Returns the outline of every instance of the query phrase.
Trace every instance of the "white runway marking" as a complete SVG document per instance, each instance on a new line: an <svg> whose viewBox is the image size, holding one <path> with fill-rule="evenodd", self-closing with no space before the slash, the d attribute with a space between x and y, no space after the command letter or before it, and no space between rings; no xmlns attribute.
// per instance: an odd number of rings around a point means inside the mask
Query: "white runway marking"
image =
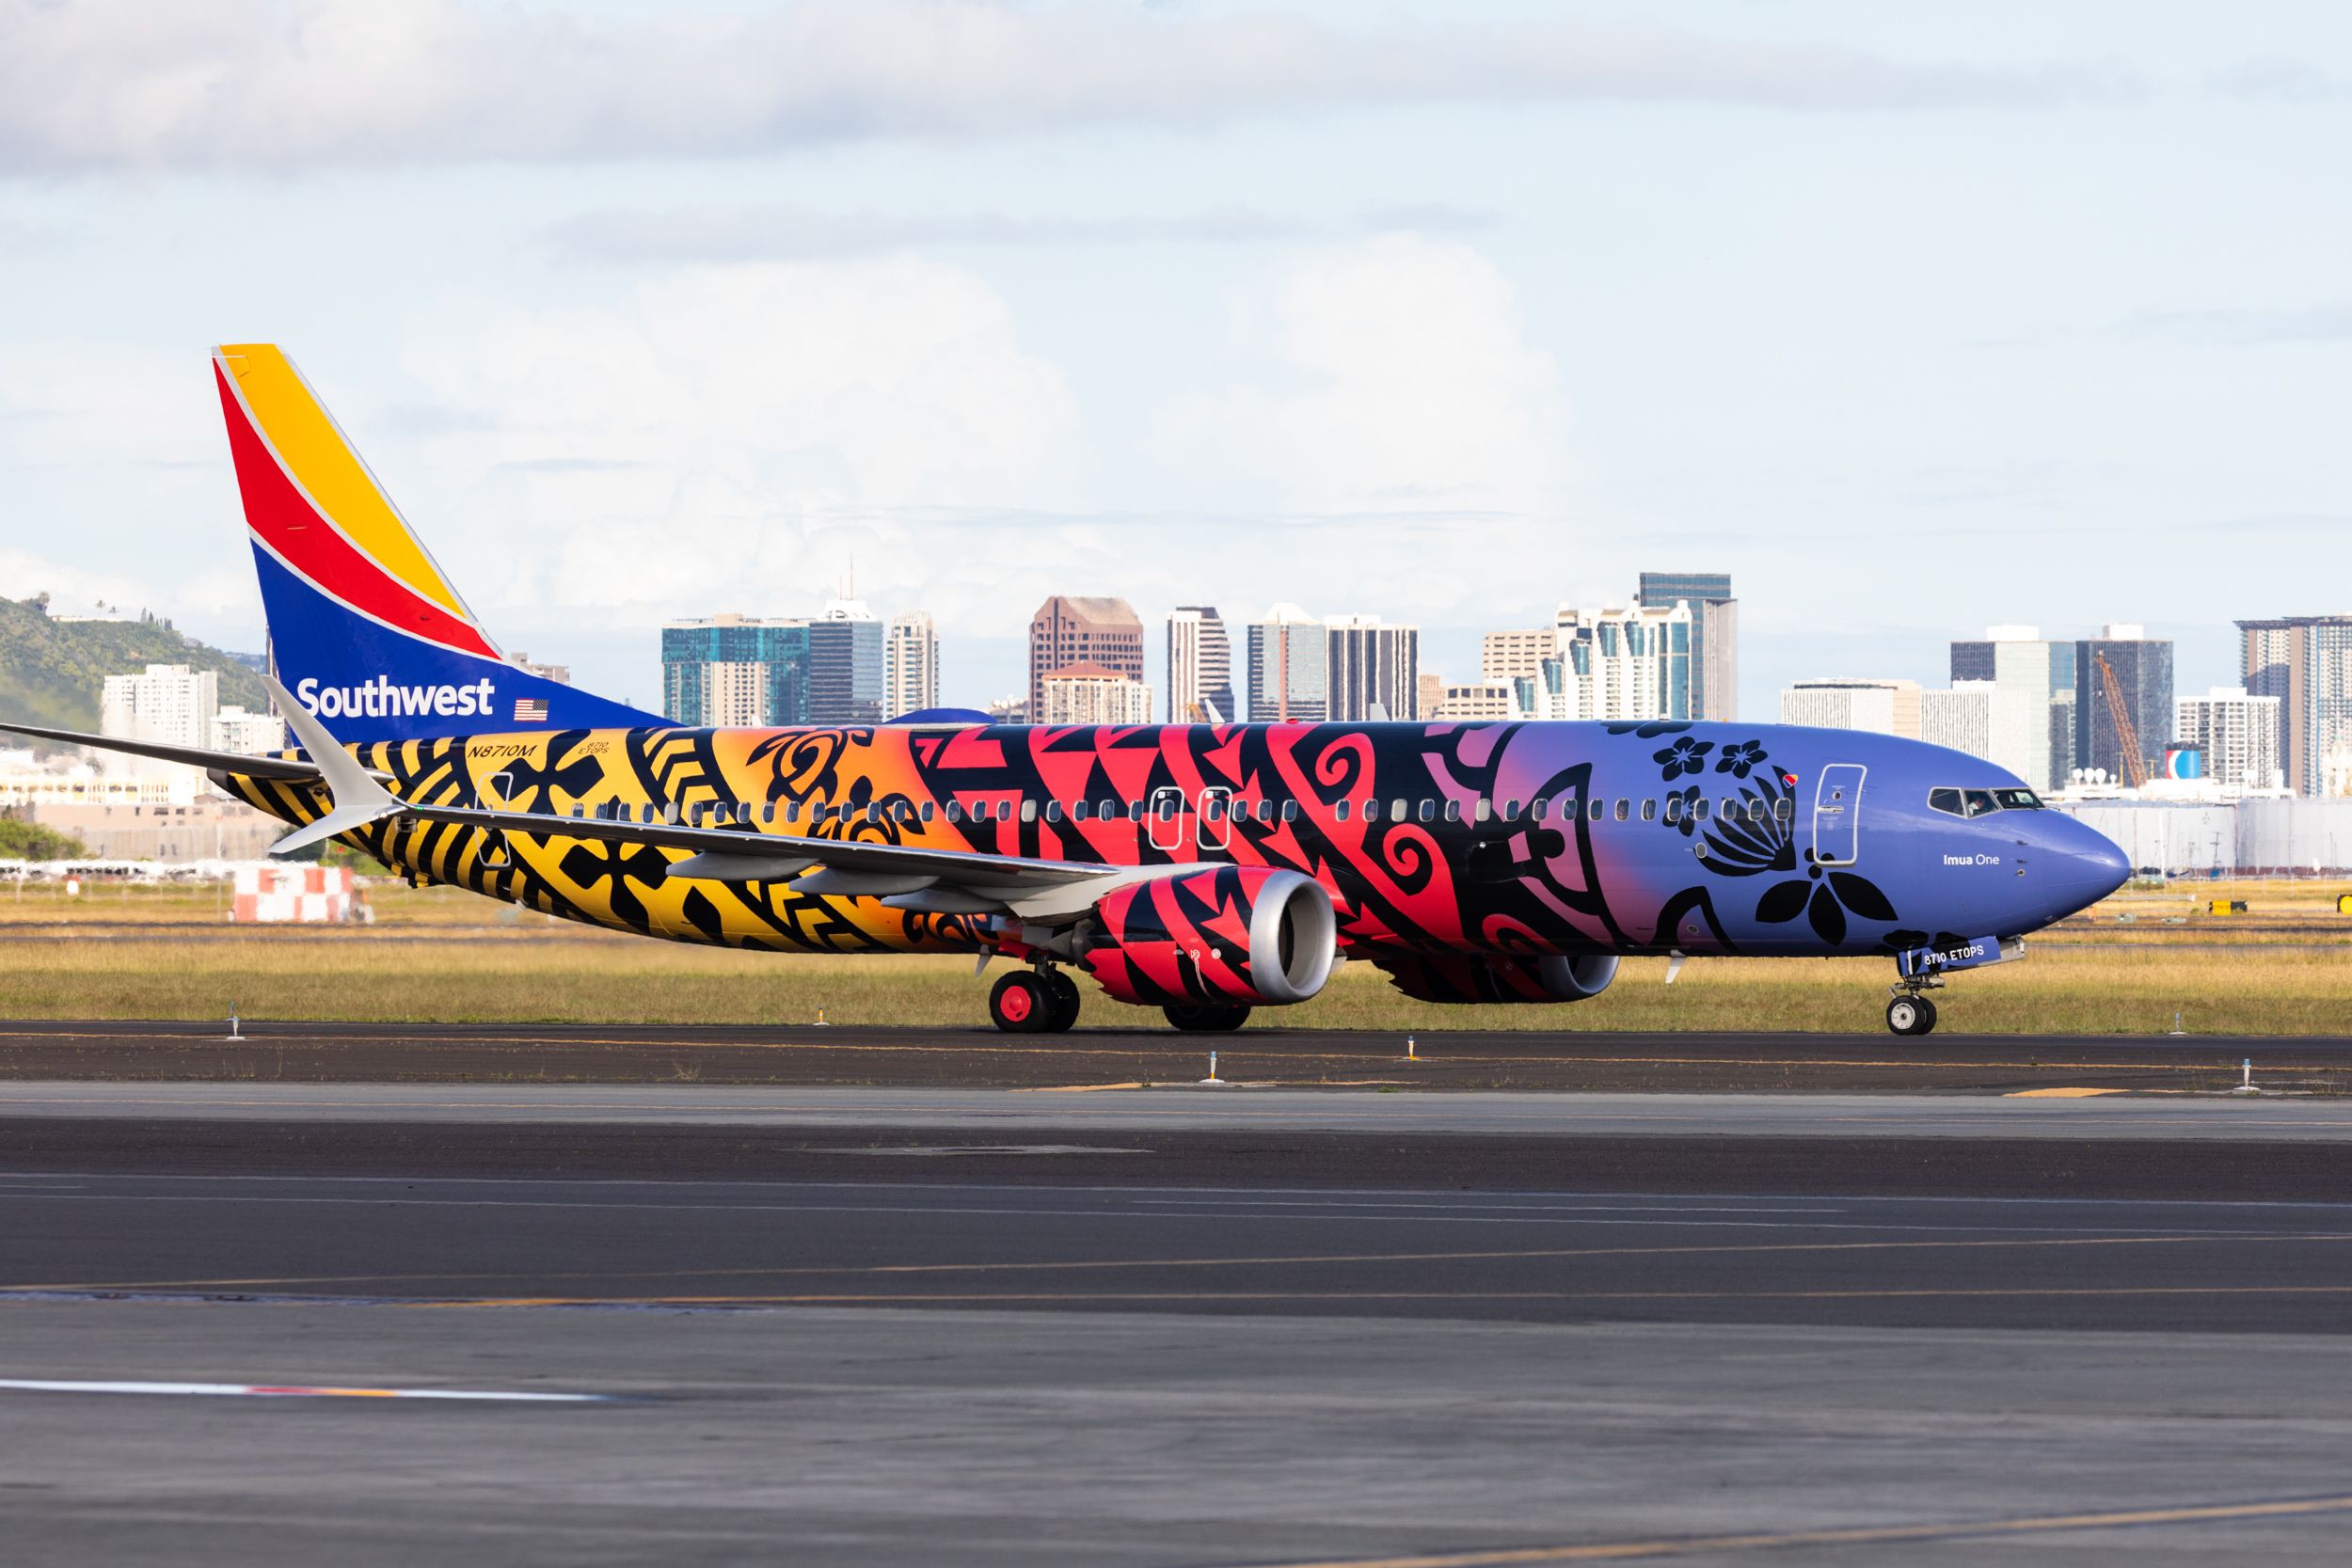
<svg viewBox="0 0 2352 1568"><path fill-rule="evenodd" d="M0 1379L0 1390L49 1392L235 1397L373 1398L579 1403L608 1402L610 1395L485 1390L374 1388L319 1386L285 1386L129 1381L83 1381Z"/></svg>

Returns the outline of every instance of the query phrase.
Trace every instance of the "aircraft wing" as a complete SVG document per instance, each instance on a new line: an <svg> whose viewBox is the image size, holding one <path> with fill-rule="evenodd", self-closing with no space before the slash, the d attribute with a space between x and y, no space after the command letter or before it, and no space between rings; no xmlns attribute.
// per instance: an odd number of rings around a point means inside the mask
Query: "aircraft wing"
<svg viewBox="0 0 2352 1568"><path fill-rule="evenodd" d="M317 781L323 777L322 769L312 761L264 755L251 755L181 747L162 743L13 723L0 723L0 733L90 747L254 777L284 781ZM382 781L390 776L370 769L370 775Z"/></svg>
<svg viewBox="0 0 2352 1568"><path fill-rule="evenodd" d="M388 818L432 822L534 837L598 840L691 851L666 875L727 881L790 881L795 891L819 895L877 896L900 907L946 913L1005 911L1042 922L1075 918L1117 887L1196 869L1187 863L1126 867L868 842L763 834L746 828L716 828L560 814L413 803L400 800L337 743L322 722L278 689L279 706L315 763L330 797L330 812L272 846L273 855L291 854L312 844Z"/></svg>

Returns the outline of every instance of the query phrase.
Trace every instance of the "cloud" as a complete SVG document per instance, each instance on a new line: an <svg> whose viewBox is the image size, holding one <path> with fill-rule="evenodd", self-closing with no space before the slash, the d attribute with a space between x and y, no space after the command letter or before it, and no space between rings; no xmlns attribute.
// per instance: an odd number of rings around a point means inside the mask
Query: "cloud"
<svg viewBox="0 0 2352 1568"><path fill-rule="evenodd" d="M414 440L429 464L453 479L454 516L420 519L427 538L500 541L462 565L437 545L479 606L561 607L566 614L643 626L677 613L812 611L854 560L861 588L893 604L928 590L944 620L1001 621L1003 578L1067 546L1066 528L1037 529L992 520L1034 507L1074 515L1085 494L1079 417L1059 368L1022 346L1004 300L966 271L900 256L885 260L682 269L650 278L610 307L577 309L454 302L424 316L404 358L437 417ZM943 514L974 521L949 546L918 526Z"/></svg>
<svg viewBox="0 0 2352 1568"><path fill-rule="evenodd" d="M2197 344L2254 347L2340 341L2352 338L2352 305L2329 304L2279 309L2222 309L2142 312L2121 323L2121 330L2129 335L2161 337Z"/></svg>
<svg viewBox="0 0 2352 1568"><path fill-rule="evenodd" d="M2305 59L2280 55L2249 57L2206 76L2207 89L2223 96L2260 101L2306 103L2340 101L2352 96L2352 83Z"/></svg>
<svg viewBox="0 0 2352 1568"><path fill-rule="evenodd" d="M1497 565L1557 596L1564 510L1572 504L1567 410L1555 361L1529 341L1514 287L1483 255L1459 243L1400 235L1300 255L1232 300L1233 379L1173 398L1158 417L1153 441L1176 485L1189 483L1204 505L1231 515L1253 510L1265 521L1250 533L1241 582L1320 581L1363 604L1441 610L1493 584Z"/></svg>
<svg viewBox="0 0 2352 1568"><path fill-rule="evenodd" d="M1610 100L1716 103L1781 110L1878 112L2074 103L2134 93L2137 84L2112 62L2065 59L2024 68L1908 61L1831 45L1782 45L1659 29L1553 22L1433 26L1336 25L1274 13L1191 13L940 0L662 10L653 15L376 0L0 0L0 170L291 169L323 166L729 156L876 137L988 138L1107 123L1201 127L1244 118L1372 105Z"/></svg>
<svg viewBox="0 0 2352 1568"><path fill-rule="evenodd" d="M1252 208L1235 206L1168 217L1136 216L1104 218L1032 217L984 212L939 214L833 214L783 206L696 207L664 210L611 210L581 214L551 227L547 235L560 251L577 259L608 262L724 262L839 257L948 245L1015 246L1099 246L1170 243L1255 243L1319 241L1406 228L1432 232L1470 232L1492 225L1493 215L1466 208L1433 204L1373 210L1338 221L1278 217Z"/></svg>

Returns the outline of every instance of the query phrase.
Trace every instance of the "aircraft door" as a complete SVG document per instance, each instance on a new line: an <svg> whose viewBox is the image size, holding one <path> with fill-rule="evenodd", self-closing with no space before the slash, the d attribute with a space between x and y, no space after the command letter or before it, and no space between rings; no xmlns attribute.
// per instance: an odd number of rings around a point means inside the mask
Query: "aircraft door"
<svg viewBox="0 0 2352 1568"><path fill-rule="evenodd" d="M1211 786L1201 790L1198 803L1199 809L1197 837L1199 847L1203 850L1224 850L1230 843L1232 805L1232 791L1224 786Z"/></svg>
<svg viewBox="0 0 2352 1568"><path fill-rule="evenodd" d="M1182 847L1184 837L1184 797L1180 789L1171 785L1154 789L1148 802L1146 828L1149 844L1155 849L1171 853Z"/></svg>
<svg viewBox="0 0 2352 1568"><path fill-rule="evenodd" d="M1829 865L1852 864L1858 857L1860 818L1859 806L1867 768L1862 765L1841 763L1825 766L1818 781L1813 816L1814 849L1817 863Z"/></svg>

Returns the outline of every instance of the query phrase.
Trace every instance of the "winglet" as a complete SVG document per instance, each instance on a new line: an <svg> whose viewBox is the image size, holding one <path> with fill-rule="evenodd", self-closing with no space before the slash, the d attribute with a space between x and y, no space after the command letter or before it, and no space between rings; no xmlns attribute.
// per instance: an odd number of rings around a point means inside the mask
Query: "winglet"
<svg viewBox="0 0 2352 1568"><path fill-rule="evenodd" d="M329 814L278 841L268 851L274 858L287 855L401 812L405 807L334 738L322 722L272 677L262 676L293 733L320 771L331 803Z"/></svg>

